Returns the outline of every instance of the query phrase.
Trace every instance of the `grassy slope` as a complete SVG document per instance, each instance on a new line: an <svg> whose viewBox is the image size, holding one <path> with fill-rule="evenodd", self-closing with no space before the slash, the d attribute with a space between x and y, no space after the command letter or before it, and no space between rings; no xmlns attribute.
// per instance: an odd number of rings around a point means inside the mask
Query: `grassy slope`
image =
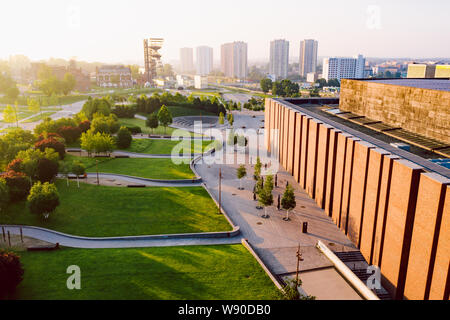
<svg viewBox="0 0 450 320"><path fill-rule="evenodd" d="M217 214L217 207L206 191L201 187L171 188L161 188L155 187L138 189L110 187L82 184L80 190L76 186L76 182L71 182L68 188L65 181L57 181L61 204L47 221L36 215L31 214L25 202L17 203L9 206L9 208L0 214L0 223L9 224L35 225L75 235L99 237L106 236L121 236L221 231L230 231L231 227L223 216Z"/></svg>
<svg viewBox="0 0 450 320"><path fill-rule="evenodd" d="M146 134L152 134L167 135L171 135L172 133L175 129L170 127L165 128L161 126L153 130L145 126L145 120L134 118L119 118L119 123L124 126L136 126L141 127L143 133Z"/></svg>
<svg viewBox="0 0 450 320"><path fill-rule="evenodd" d="M152 179L168 179L172 180L181 179L192 179L195 175L191 170L189 164L185 163L181 164L174 164L171 159L124 158L115 159L113 158L95 158L81 157L70 155L66 155L65 161L72 162L76 160L81 161L86 166L87 172L97 172L96 160L98 160L98 171L104 173L114 173Z"/></svg>
<svg viewBox="0 0 450 320"><path fill-rule="evenodd" d="M184 299L228 299L232 300L243 299L277 299L279 295L278 291L264 271L242 245L225 245L219 246L147 248L137 249L73 249L65 248L59 251L49 252L20 252L25 270L24 279L18 289L17 298L22 299ZM78 265L81 270L81 290L67 290L66 283L68 276L65 271L69 265Z"/></svg>

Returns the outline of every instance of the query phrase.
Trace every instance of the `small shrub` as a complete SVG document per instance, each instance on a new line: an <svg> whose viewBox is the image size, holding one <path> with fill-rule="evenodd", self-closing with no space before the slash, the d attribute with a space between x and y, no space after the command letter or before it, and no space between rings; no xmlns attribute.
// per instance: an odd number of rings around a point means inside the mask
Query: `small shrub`
<svg viewBox="0 0 450 320"><path fill-rule="evenodd" d="M6 298L10 296L15 292L16 288L20 283L23 279L24 270L20 261L20 257L14 253L0 249L0 298Z"/></svg>
<svg viewBox="0 0 450 320"><path fill-rule="evenodd" d="M30 180L25 174L21 172L10 171L0 175L0 178L3 178L5 180L8 187L9 188L10 202L16 202L21 201L25 199L29 193L30 189Z"/></svg>

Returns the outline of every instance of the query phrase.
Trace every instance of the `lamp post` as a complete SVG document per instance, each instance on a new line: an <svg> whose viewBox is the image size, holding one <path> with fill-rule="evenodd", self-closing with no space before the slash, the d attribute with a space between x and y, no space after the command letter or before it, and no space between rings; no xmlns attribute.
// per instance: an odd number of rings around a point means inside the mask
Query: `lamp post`
<svg viewBox="0 0 450 320"><path fill-rule="evenodd" d="M98 165L98 161L96 158L96 169L97 181L97 185L99 185L99 178Z"/></svg>
<svg viewBox="0 0 450 320"><path fill-rule="evenodd" d="M219 168L219 214L221 214L221 183L222 177L221 168Z"/></svg>

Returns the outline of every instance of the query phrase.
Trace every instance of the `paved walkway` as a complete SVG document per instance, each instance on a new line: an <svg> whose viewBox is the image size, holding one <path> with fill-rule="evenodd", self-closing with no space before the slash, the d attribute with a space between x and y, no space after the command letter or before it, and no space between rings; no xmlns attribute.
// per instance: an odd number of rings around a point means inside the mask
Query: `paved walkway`
<svg viewBox="0 0 450 320"><path fill-rule="evenodd" d="M123 186L123 184L137 185L141 185L151 187L198 187L203 186L202 181L178 180L163 180L149 179L138 177L134 177L125 175L106 173L99 173L99 178L102 179L110 180L113 182L117 182L117 186ZM97 178L97 173L87 173L87 178Z"/></svg>
<svg viewBox="0 0 450 320"><path fill-rule="evenodd" d="M291 221L287 222L282 219L285 215L284 211L279 211L273 206L268 209L269 219L261 218L262 210L256 209L257 202L253 201L253 192L254 182L251 178L253 174L253 168L249 165L248 156L246 157L247 178L243 179L243 191L238 190L239 181L236 177L236 172L238 165L197 164L195 168L214 197L218 199L219 168L222 170L222 204L225 210L236 225L240 226L243 237L247 239L261 258L275 274L281 277L294 275L296 271L296 251L300 244L303 260L300 264L301 272L308 272L330 269L333 274L329 279L339 279L329 284L330 290L334 286L333 297L343 299L358 299L358 295L337 273L328 259L314 247L319 239L334 250L347 251L356 250L353 244L314 201L298 185L290 174L284 171L278 172L278 186L273 193L276 207L277 196L283 193L286 182L294 186L297 206L290 215ZM253 116L236 113L235 118L235 127L259 128L263 119L263 113ZM326 299L330 294L319 294L320 290L312 283L305 283L309 290L315 293L318 299ZM302 222L308 222L308 234L301 233ZM315 279L309 273L307 279Z"/></svg>
<svg viewBox="0 0 450 320"><path fill-rule="evenodd" d="M182 159L188 159L202 155L200 154L202 153L197 153L184 156L167 154L153 154L139 153L124 151L119 150L115 150L112 152L112 156L116 155L123 156L127 156L131 158L138 158L159 159L165 159L169 158ZM78 148L69 148L68 147L67 152L86 152L85 150Z"/></svg>
<svg viewBox="0 0 450 320"><path fill-rule="evenodd" d="M29 237L44 241L51 243L58 243L63 246L78 248L127 248L150 247L178 246L199 245L209 245L232 244L242 243L239 235L232 237L227 237L225 233L210 233L209 237L205 236L201 237L196 236L188 237L181 237L177 238L173 235L169 236L145 236L123 237L96 238L88 237L79 237L41 228L25 226L22 226L23 235ZM20 226L12 226L4 225L6 233L8 230L11 234L20 235Z"/></svg>

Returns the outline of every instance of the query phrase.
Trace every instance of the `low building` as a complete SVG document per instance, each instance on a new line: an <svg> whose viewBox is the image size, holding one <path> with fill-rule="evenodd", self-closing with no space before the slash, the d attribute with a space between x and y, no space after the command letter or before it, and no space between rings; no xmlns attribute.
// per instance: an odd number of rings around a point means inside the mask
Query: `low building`
<svg viewBox="0 0 450 320"><path fill-rule="evenodd" d="M204 76L196 75L194 78L194 85L195 89L204 89L208 88L208 78Z"/></svg>
<svg viewBox="0 0 450 320"><path fill-rule="evenodd" d="M312 83L316 81L318 78L318 77L317 73L313 72L311 72L307 74L307 81L308 83Z"/></svg>
<svg viewBox="0 0 450 320"><path fill-rule="evenodd" d="M133 81L131 71L131 69L127 67L119 65L113 65L109 66L104 66L97 68L96 77L97 85L101 87L118 88L129 88L133 86Z"/></svg>
<svg viewBox="0 0 450 320"><path fill-rule="evenodd" d="M427 64L418 64L414 63L408 65L407 78L450 78L450 65Z"/></svg>

